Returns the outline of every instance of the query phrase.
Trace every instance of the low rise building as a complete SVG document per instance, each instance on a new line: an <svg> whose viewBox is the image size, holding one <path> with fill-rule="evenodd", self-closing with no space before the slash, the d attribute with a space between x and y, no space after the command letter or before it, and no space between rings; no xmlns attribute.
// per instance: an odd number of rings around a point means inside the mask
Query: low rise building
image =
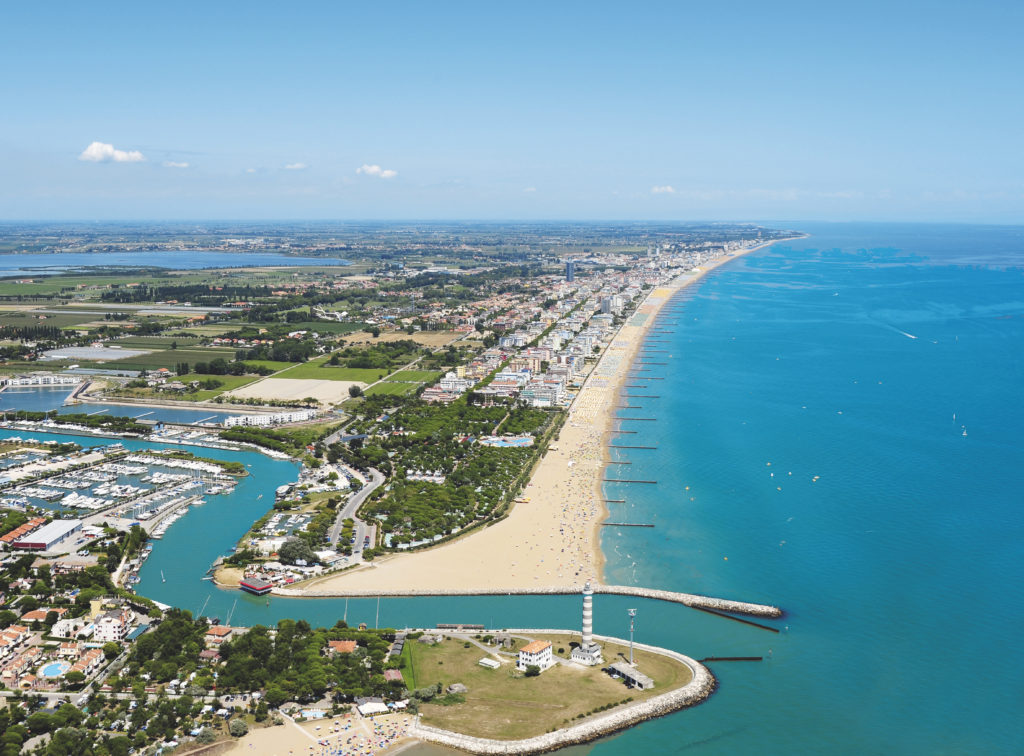
<svg viewBox="0 0 1024 756"><path fill-rule="evenodd" d="M552 649L552 645L549 641L535 640L523 647L518 653L517 668L521 671L526 671L529 666L537 666L542 672L555 664Z"/></svg>

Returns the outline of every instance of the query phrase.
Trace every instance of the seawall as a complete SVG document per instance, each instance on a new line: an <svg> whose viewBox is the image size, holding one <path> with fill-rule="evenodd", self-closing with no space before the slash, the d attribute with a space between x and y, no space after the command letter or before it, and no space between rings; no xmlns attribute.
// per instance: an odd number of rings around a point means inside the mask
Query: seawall
<svg viewBox="0 0 1024 756"><path fill-rule="evenodd" d="M442 590L420 589L396 590L324 590L274 587L272 593L279 596L302 598L352 598L454 596L548 595L576 595L582 591L582 586L565 586L565 587L493 589L448 589ZM722 611L762 617L777 618L784 614L779 607L678 592L629 586L593 585L593 591L598 594L633 596L682 604L689 606L716 609Z"/></svg>
<svg viewBox="0 0 1024 756"><path fill-rule="evenodd" d="M423 724L417 719L409 730L410 737L476 754L486 755L543 753L574 745L583 744L630 727L652 718L659 717L699 703L711 695L716 685L715 679L709 670L694 659L670 650L638 643L634 643L636 648L668 657L688 667L693 676L690 682L679 688L593 717L579 724L527 739L506 741L469 736ZM530 635L574 634L565 630L514 629L509 632ZM628 643L620 639L595 635L595 640L622 644Z"/></svg>

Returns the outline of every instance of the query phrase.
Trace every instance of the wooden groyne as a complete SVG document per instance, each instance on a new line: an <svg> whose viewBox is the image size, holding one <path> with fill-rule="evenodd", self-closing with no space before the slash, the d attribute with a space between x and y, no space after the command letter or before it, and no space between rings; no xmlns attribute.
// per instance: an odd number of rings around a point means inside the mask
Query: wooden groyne
<svg viewBox="0 0 1024 756"><path fill-rule="evenodd" d="M776 633L780 633L778 629L770 626L764 625L744 619L726 614L719 610L707 607L697 606L693 606L697 610L711 614L738 622L756 627Z"/></svg>
<svg viewBox="0 0 1024 756"><path fill-rule="evenodd" d="M689 668L693 677L686 685L639 702L632 703L587 719L580 723L527 739L515 740L502 740L474 737L422 724L419 718L415 719L408 732L410 737L484 756L507 756L545 753L573 745L583 744L628 728L644 721L665 715L702 702L712 694L716 686L716 680L709 670L698 661L671 650L635 643L636 648L673 659ZM560 630L512 629L508 632L520 635L571 635L570 631ZM604 636L593 635L596 641L625 645L627 641Z"/></svg>
<svg viewBox="0 0 1024 756"><path fill-rule="evenodd" d="M614 419L620 420L643 421L655 421L658 419L656 418L632 417L627 417L619 416Z"/></svg>
<svg viewBox="0 0 1024 756"><path fill-rule="evenodd" d="M639 523L617 522L606 521L600 524L603 526L630 527L655 528L655 525L650 523Z"/></svg>
<svg viewBox="0 0 1024 756"><path fill-rule="evenodd" d="M602 482L621 483L651 484L655 484L658 482L655 480L644 480L622 479L616 479L604 478Z"/></svg>
<svg viewBox="0 0 1024 756"><path fill-rule="evenodd" d="M657 446L651 446L629 445L619 445L609 444L608 448L634 449L657 449Z"/></svg>
<svg viewBox="0 0 1024 756"><path fill-rule="evenodd" d="M417 597L457 596L567 595L577 596L583 588L581 584L556 587L531 587L460 589L348 590L338 589L306 589L291 587L275 587L271 593L275 595L297 597L338 598ZM630 596L681 604L693 608L700 608L767 618L780 618L783 611L777 607L672 591L631 586L599 585L592 586L595 593L602 594Z"/></svg>
<svg viewBox="0 0 1024 756"><path fill-rule="evenodd" d="M627 465L631 465L633 463L629 461L609 461L605 464Z"/></svg>
<svg viewBox="0 0 1024 756"><path fill-rule="evenodd" d="M706 657L697 661L702 663L711 662L734 661L763 661L763 657L759 656L753 657Z"/></svg>

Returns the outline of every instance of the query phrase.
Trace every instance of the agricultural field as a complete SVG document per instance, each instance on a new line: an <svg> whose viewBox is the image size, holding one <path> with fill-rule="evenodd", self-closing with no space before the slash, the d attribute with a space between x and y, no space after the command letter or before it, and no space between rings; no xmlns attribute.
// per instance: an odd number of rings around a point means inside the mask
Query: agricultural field
<svg viewBox="0 0 1024 756"><path fill-rule="evenodd" d="M86 313L82 314L70 313L42 313L35 311L0 311L0 326L13 326L17 327L42 326L61 328L75 327L98 319L103 320L102 315Z"/></svg>
<svg viewBox="0 0 1024 756"><path fill-rule="evenodd" d="M104 364L110 367L133 370L152 370L160 368L167 368L173 371L177 364L185 362L192 366L199 362L209 362L215 359L219 358L229 361L233 359L235 350L229 349L200 347L188 349L167 349L156 351L144 356L108 361Z"/></svg>
<svg viewBox="0 0 1024 756"><path fill-rule="evenodd" d="M289 327L293 330L301 330L314 331L321 334L347 334L356 332L365 328L365 323L334 322L325 320L314 320L289 323Z"/></svg>

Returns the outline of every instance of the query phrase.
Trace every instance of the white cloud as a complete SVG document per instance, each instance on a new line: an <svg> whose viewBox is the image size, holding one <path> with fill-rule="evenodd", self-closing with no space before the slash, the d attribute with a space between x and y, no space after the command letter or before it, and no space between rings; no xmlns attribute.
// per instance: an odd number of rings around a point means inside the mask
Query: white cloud
<svg viewBox="0 0 1024 756"><path fill-rule="evenodd" d="M299 162L287 164L284 167L285 170L295 171L299 171L304 170L308 168L307 164Z"/></svg>
<svg viewBox="0 0 1024 756"><path fill-rule="evenodd" d="M674 194L675 190L673 186L669 185L664 185L660 186L654 186L650 189L652 194Z"/></svg>
<svg viewBox="0 0 1024 756"><path fill-rule="evenodd" d="M356 170L356 173L372 176L376 176L385 179L389 179L397 176L397 171L390 169L383 169L377 164L371 165L365 164Z"/></svg>
<svg viewBox="0 0 1024 756"><path fill-rule="evenodd" d="M146 159L140 151L127 151L116 149L111 144L94 141L79 155L79 161L98 162L141 162Z"/></svg>
<svg viewBox="0 0 1024 756"><path fill-rule="evenodd" d="M537 191L536 187L531 186L523 189L524 194L525 193L533 193Z"/></svg>
<svg viewBox="0 0 1024 756"><path fill-rule="evenodd" d="M189 167L190 164L187 162L180 162L167 160L162 163L163 167L170 168L184 169Z"/></svg>

